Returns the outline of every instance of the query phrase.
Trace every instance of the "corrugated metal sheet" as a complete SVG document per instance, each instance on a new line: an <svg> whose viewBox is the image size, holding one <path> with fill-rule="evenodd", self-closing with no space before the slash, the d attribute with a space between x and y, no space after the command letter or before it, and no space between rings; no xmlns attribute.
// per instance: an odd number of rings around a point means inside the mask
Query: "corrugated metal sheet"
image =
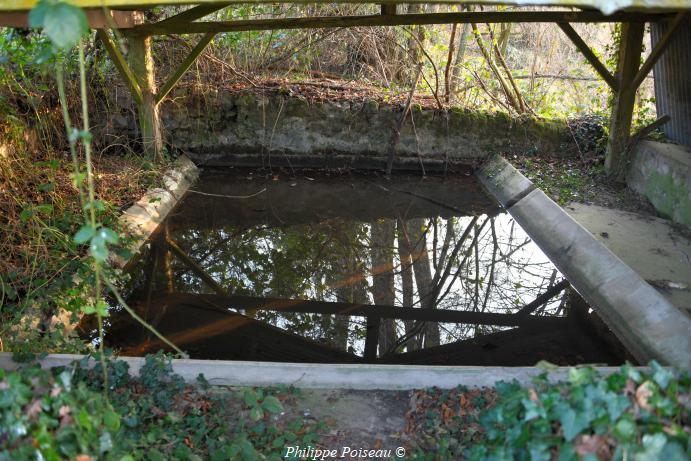
<svg viewBox="0 0 691 461"><path fill-rule="evenodd" d="M670 42L667 49L654 68L656 105L658 116L669 115L672 119L664 125L663 129L667 137L681 144L691 147L691 20L687 20L685 24L681 25ZM651 27L651 39L653 46L665 32L666 23L653 23Z"/></svg>

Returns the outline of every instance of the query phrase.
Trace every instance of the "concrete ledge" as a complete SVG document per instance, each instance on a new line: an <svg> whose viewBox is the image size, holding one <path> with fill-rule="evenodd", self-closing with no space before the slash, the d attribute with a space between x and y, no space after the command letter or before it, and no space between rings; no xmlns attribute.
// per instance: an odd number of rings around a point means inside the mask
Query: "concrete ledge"
<svg viewBox="0 0 691 461"><path fill-rule="evenodd" d="M179 157L172 168L163 174L163 187L150 190L132 206L124 212L119 221L122 227L136 238L129 249L135 255L181 198L198 176L198 169L190 159L183 155ZM110 261L114 267L123 268L129 261L114 255Z"/></svg>
<svg viewBox="0 0 691 461"><path fill-rule="evenodd" d="M685 368L691 368L691 317L675 307L580 225L561 208L538 189L531 189L532 184L519 172L503 159L495 158L476 172L477 177L492 195L496 197L583 297L596 308L598 312L635 357L643 363L655 359L662 363ZM507 202L512 197L520 197L515 203Z"/></svg>
<svg viewBox="0 0 691 461"><path fill-rule="evenodd" d="M627 179L628 186L633 190L647 197L662 216L691 228L691 149L680 145L647 141L642 141L637 144L632 153L632 160Z"/></svg>
<svg viewBox="0 0 691 461"><path fill-rule="evenodd" d="M194 382L201 373L211 384L236 387L290 385L307 389L400 390L407 390L434 387L449 389L461 385L469 387L483 387L492 386L498 381L516 380L524 385L530 384L532 378L544 372L540 367L473 367L451 366L387 365L355 364L310 364L265 362L174 359L172 363L173 370L188 382ZM83 359L81 355L63 354L51 354L37 361L44 368L69 366L72 362ZM0 353L0 368L13 371L22 365L13 361L10 353ZM145 359L138 357L118 357L129 364L131 374L137 375ZM559 381L567 378L569 368L561 367L550 373L550 380ZM609 374L618 371L618 367L595 367L602 374Z"/></svg>

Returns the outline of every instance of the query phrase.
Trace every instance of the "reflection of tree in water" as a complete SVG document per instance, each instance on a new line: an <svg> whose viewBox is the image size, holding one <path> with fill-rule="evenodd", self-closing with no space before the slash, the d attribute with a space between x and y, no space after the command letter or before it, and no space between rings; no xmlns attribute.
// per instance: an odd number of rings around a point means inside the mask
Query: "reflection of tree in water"
<svg viewBox="0 0 691 461"><path fill-rule="evenodd" d="M310 224L287 226L226 227L207 230L187 230L174 234L174 239L209 275L230 293L251 296L411 307L421 309L446 309L498 313L513 313L558 282L561 277L547 259L507 215L483 217L383 219L368 223L332 219ZM362 353L366 334L365 320L359 317L259 310L256 318L305 336L322 341L342 349ZM420 349L489 333L505 328L490 325L444 324L406 320L382 319L379 325L378 345L379 355L389 352ZM211 293L211 289L174 257L173 278L177 292ZM565 300L558 299L538 307L536 315L556 315L562 312Z"/></svg>

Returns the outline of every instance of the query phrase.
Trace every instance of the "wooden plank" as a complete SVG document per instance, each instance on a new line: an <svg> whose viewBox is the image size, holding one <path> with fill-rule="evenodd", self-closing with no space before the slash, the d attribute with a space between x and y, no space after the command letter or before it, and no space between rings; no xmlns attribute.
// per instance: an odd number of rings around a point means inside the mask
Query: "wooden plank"
<svg viewBox="0 0 691 461"><path fill-rule="evenodd" d="M315 313L327 315L339 315L388 318L436 322L505 326L538 325L548 326L557 324L564 319L553 317L466 311L446 309L433 309L411 308L395 306L365 305L337 302L318 301L295 299L261 298L247 296L177 293L170 299L177 300L181 299L190 304L198 304L202 302L209 306L215 306L214 309L226 310L230 308L249 310L269 310L296 313Z"/></svg>
<svg viewBox="0 0 691 461"><path fill-rule="evenodd" d="M686 13L681 12L676 15L663 35L657 43L646 60L643 64L634 78L632 83L633 87L637 89L652 69L664 52L670 40L681 24L685 21L688 16Z"/></svg>
<svg viewBox="0 0 691 461"><path fill-rule="evenodd" d="M90 27L94 29L108 29L114 27L121 29L127 29L144 24L144 16L142 12L136 11L106 10L102 8L96 9L85 9L85 13ZM23 11L19 12L5 13L0 13L0 27L28 28L28 12Z"/></svg>
<svg viewBox="0 0 691 461"><path fill-rule="evenodd" d="M522 11L472 11L466 12L432 13L384 15L305 17L297 18L280 18L232 21L200 22L167 25L151 24L135 28L143 33L155 35L166 35L182 33L234 32L266 30L313 29L355 27L447 24L460 23L505 23L524 22L528 23L571 22L644 22L655 21L668 16L657 14L620 13L606 16L594 11L568 12Z"/></svg>
<svg viewBox="0 0 691 461"><path fill-rule="evenodd" d="M691 10L691 6L687 0L620 0L616 1L590 0L503 0L499 2L495 0L473 0L472 4L494 6L498 3L510 6L542 6L571 7L600 10L607 15L619 10L639 11L668 11ZM246 4L249 0L228 0L224 1L214 0L70 0L70 3L80 7L90 7L97 8L105 6L112 8L130 8L134 7L149 8L165 5L191 5L229 3L234 4ZM35 6L38 0L0 0L0 11L14 11L29 10ZM252 3L314 4L314 0L291 0L287 1L267 0L253 0ZM371 4L371 1L361 0L333 0L328 3ZM455 4L467 4L469 0L442 0L432 3ZM423 4L429 4L430 0L408 0L404 3ZM401 0L379 0L375 3L397 3Z"/></svg>
<svg viewBox="0 0 691 461"><path fill-rule="evenodd" d="M615 77L611 74L607 68L599 59L568 22L559 22L558 25L570 39L603 79L605 80L612 90L616 92L618 88L618 83Z"/></svg>
<svg viewBox="0 0 691 461"><path fill-rule="evenodd" d="M136 104L141 104L143 100L140 86L129 65L121 53L118 47L113 41L108 33L104 30L97 30L97 36L102 42L109 56L125 82L128 86L131 92Z"/></svg>
<svg viewBox="0 0 691 461"><path fill-rule="evenodd" d="M198 57L209 44L216 34L214 33L206 33L192 50L185 60L180 65L173 74L165 83L156 95L154 103L159 104L167 95L184 74L188 70Z"/></svg>

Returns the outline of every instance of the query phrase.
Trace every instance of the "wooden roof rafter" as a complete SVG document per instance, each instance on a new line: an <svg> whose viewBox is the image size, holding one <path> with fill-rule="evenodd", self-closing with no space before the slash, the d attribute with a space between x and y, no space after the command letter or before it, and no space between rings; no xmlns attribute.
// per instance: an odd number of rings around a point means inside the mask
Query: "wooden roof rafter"
<svg viewBox="0 0 691 461"><path fill-rule="evenodd" d="M393 26L475 23L573 23L652 22L664 19L671 16L667 13L653 13L621 12L607 16L595 11L483 11L436 13L398 14L382 14L351 16L330 16L258 19L246 20L189 22L173 21L177 16L156 23L144 24L134 27L134 31L147 35L161 35L255 31L266 30L313 29L356 27Z"/></svg>
<svg viewBox="0 0 691 461"><path fill-rule="evenodd" d="M608 15L618 11L643 12L675 12L685 10L691 10L691 3L687 0L469 0L407 0L403 3L399 0L383 0L373 1L351 0L183 0L68 0L71 4L84 8L139 9L147 9L159 6L172 6L265 3L299 4L340 3L363 4L387 4L404 3L466 5L472 4L476 5L493 6L497 5L516 6L565 7L596 10ZM0 12L28 11L34 7L38 0L0 0Z"/></svg>

